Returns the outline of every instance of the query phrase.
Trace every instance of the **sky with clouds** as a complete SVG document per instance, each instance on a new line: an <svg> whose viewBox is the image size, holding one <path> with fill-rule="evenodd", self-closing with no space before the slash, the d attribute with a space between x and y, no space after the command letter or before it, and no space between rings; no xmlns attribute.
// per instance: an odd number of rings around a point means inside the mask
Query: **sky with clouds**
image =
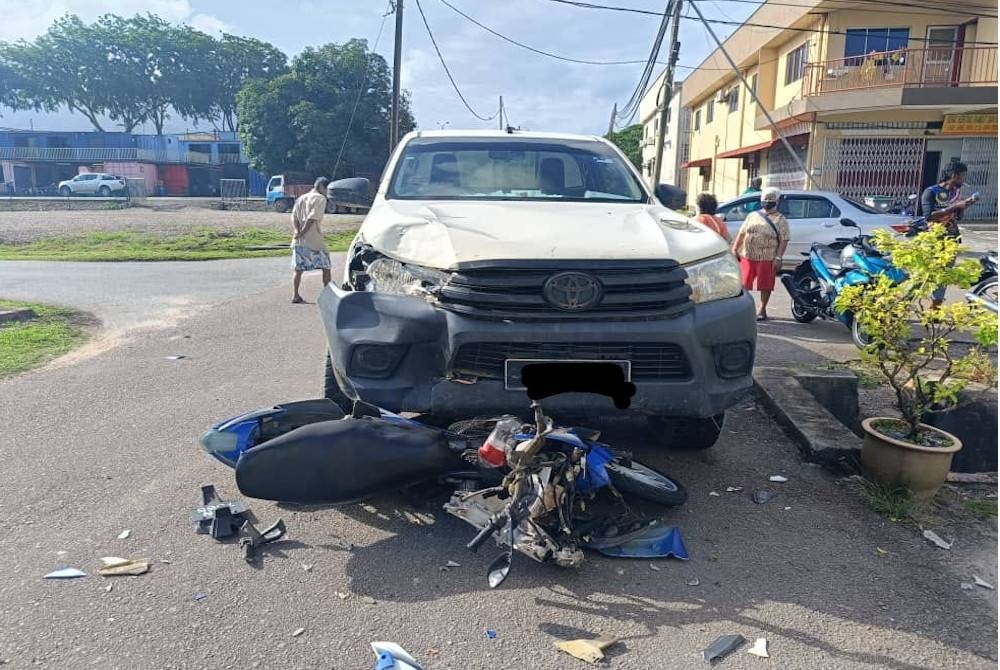
<svg viewBox="0 0 1000 670"><path fill-rule="evenodd" d="M583 65L554 60L507 43L466 20L438 0L421 0L426 17L453 76L472 107L484 117L494 114L501 94L511 122L526 129L603 134L613 105L625 103L641 75L642 65ZM353 37L365 38L373 44L387 5L383 0L281 0L116 0L112 4L93 0L0 0L0 42L33 37L43 32L53 20L68 12L89 21L108 11L124 15L147 12L215 34L222 31L265 39L292 56L307 46L344 42ZM448 0L451 4L494 30L533 47L574 58L593 60L645 60L658 26L657 16L584 9L544 0ZM479 121L465 109L448 82L421 21L415 0L405 0L402 84L409 91L419 127L483 128L496 123ZM54 129L90 129L86 119L66 113L51 115L0 110L0 126ZM681 65L694 66L711 50L705 29L692 20L681 22ZM740 1L702 0L701 9L710 18L744 20L756 6ZM666 0L602 0L598 3L662 11ZM392 63L393 17L387 18L378 50ZM167 124L170 132L191 128L182 119ZM721 37L729 32L729 27L716 25Z"/></svg>

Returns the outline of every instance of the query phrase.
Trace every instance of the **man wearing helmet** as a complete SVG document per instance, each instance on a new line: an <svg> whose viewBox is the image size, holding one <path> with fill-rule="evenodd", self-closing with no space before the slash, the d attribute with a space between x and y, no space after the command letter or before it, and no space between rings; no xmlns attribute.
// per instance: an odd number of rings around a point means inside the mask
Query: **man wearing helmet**
<svg viewBox="0 0 1000 670"><path fill-rule="evenodd" d="M781 261L790 239L790 232L787 219L776 209L782 193L776 187L768 187L760 194L761 209L749 213L743 223L733 242L732 251L740 260L742 279L744 288L749 291L756 289L761 293L757 316L758 321L768 320L766 309L775 283L776 272L781 268Z"/></svg>

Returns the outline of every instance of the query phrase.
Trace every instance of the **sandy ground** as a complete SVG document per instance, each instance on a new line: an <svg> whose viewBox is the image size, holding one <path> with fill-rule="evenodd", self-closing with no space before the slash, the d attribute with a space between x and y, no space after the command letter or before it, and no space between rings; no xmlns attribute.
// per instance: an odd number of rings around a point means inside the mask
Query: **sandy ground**
<svg viewBox="0 0 1000 670"><path fill-rule="evenodd" d="M94 231L111 231L134 230L165 235L178 234L205 227L223 230L230 230L247 227L267 228L290 233L289 215L267 211L217 211L202 207L149 208L140 207L118 210L40 211L0 212L0 243L24 243L47 237L58 237ZM324 231L335 232L356 228L364 217L356 215L327 215L324 220Z"/></svg>

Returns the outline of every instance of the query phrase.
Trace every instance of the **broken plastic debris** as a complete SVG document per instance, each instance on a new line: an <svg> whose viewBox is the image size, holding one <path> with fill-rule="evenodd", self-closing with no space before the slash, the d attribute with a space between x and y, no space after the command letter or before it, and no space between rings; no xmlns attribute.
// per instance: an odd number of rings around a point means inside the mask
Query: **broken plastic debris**
<svg viewBox="0 0 1000 670"><path fill-rule="evenodd" d="M302 569L307 572L309 572L312 570L313 566L312 564L302 564Z"/></svg>
<svg viewBox="0 0 1000 670"><path fill-rule="evenodd" d="M497 633L495 630L491 629L487 629L486 631L486 635L488 639L494 639L497 637Z"/></svg>
<svg viewBox="0 0 1000 670"><path fill-rule="evenodd" d="M70 579L74 578L85 577L86 573L81 570L74 568L66 568L54 571L47 574L42 578L47 579Z"/></svg>
<svg viewBox="0 0 1000 670"><path fill-rule="evenodd" d="M975 586L976 585L970 582L962 582L960 586L962 590L966 590L969 591L974 590Z"/></svg>
<svg viewBox="0 0 1000 670"><path fill-rule="evenodd" d="M616 570L616 573L620 576L624 576L625 574L625 570L620 568Z"/></svg>
<svg viewBox="0 0 1000 670"><path fill-rule="evenodd" d="M769 482L780 483L784 483L788 481L786 477L779 475L773 475L769 477Z"/></svg>
<svg viewBox="0 0 1000 670"><path fill-rule="evenodd" d="M767 642L766 638L756 638L754 645L748 650L748 653L763 658L770 658L767 649Z"/></svg>
<svg viewBox="0 0 1000 670"><path fill-rule="evenodd" d="M949 550L953 545L955 541L947 542L933 531L931 530L923 530L923 537L942 549Z"/></svg>
<svg viewBox="0 0 1000 670"><path fill-rule="evenodd" d="M695 586L699 586L700 584L700 580L696 577L691 579L687 580L686 584L693 587Z"/></svg>
<svg viewBox="0 0 1000 670"><path fill-rule="evenodd" d="M708 495L711 496L715 497L719 497L722 495L721 494L715 491L710 491Z"/></svg>
<svg viewBox="0 0 1000 670"><path fill-rule="evenodd" d="M196 601L201 601L207 599L208 595L204 593L198 593L193 596L193 600Z"/></svg>
<svg viewBox="0 0 1000 670"><path fill-rule="evenodd" d="M361 601L367 604L373 605L377 604L377 600L372 597L368 596L362 596Z"/></svg>
<svg viewBox="0 0 1000 670"><path fill-rule="evenodd" d="M461 567L461 565L454 561L450 560L446 562L446 567L450 568L454 568Z"/></svg>
<svg viewBox="0 0 1000 670"><path fill-rule="evenodd" d="M335 593L338 598L342 600L345 600L350 597L350 593L347 592L337 591Z"/></svg>
<svg viewBox="0 0 1000 670"><path fill-rule="evenodd" d="M741 492L743 489L743 487L736 487L730 486L726 488L726 492L730 493L737 492Z"/></svg>
<svg viewBox="0 0 1000 670"><path fill-rule="evenodd" d="M774 492L765 489L762 489L754 491L753 496L753 501L758 504L764 504L770 501L775 496Z"/></svg>
<svg viewBox="0 0 1000 670"><path fill-rule="evenodd" d="M973 575L974 584L980 587L985 588L990 590L994 590L994 586L975 575Z"/></svg>
<svg viewBox="0 0 1000 670"><path fill-rule="evenodd" d="M171 355L169 356L165 356L166 360L181 360L186 358L186 356L184 355Z"/></svg>
<svg viewBox="0 0 1000 670"><path fill-rule="evenodd" d="M712 663L725 657L734 651L747 641L742 635L735 634L722 636L717 639L707 648L703 652L704 661Z"/></svg>
<svg viewBox="0 0 1000 670"><path fill-rule="evenodd" d="M117 539L123 540L128 538L131 534L131 529L124 529L117 537Z"/></svg>
<svg viewBox="0 0 1000 670"><path fill-rule="evenodd" d="M604 658L604 650L617 642L617 639L613 638L600 637L595 639L580 639L568 641L562 641L554 643L557 649L578 659L592 664L597 663Z"/></svg>
<svg viewBox="0 0 1000 670"><path fill-rule="evenodd" d="M106 593L107 592L111 592L113 589L113 584L109 583L105 588Z"/></svg>
<svg viewBox="0 0 1000 670"><path fill-rule="evenodd" d="M102 557L100 560L103 566L97 572L102 576L124 576L128 575L132 576L144 574L150 569L149 561L143 560L126 559L117 557Z"/></svg>
<svg viewBox="0 0 1000 670"><path fill-rule="evenodd" d="M876 551L878 555L883 556L887 555L889 554L888 550L886 550L880 547L876 547Z"/></svg>
<svg viewBox="0 0 1000 670"><path fill-rule="evenodd" d="M292 632L292 637L296 637L300 636L305 632L305 628L299 628Z"/></svg>
<svg viewBox="0 0 1000 670"><path fill-rule="evenodd" d="M656 571L660 571L660 567L654 564L650 564L649 566L651 570Z"/></svg>
<svg viewBox="0 0 1000 670"><path fill-rule="evenodd" d="M423 670L417 662L406 650L396 643L385 641L380 641L369 643L378 660L374 670Z"/></svg>

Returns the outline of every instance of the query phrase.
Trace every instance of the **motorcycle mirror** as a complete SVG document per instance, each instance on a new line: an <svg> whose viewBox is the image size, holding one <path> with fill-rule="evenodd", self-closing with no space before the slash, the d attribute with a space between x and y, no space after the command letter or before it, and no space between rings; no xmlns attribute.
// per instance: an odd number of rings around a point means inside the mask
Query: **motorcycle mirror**
<svg viewBox="0 0 1000 670"><path fill-rule="evenodd" d="M510 572L511 564L511 553L507 551L498 556L488 567L488 583L491 589L497 588L506 578Z"/></svg>
<svg viewBox="0 0 1000 670"><path fill-rule="evenodd" d="M847 218L840 219L840 224L845 227L860 228L857 223Z"/></svg>

